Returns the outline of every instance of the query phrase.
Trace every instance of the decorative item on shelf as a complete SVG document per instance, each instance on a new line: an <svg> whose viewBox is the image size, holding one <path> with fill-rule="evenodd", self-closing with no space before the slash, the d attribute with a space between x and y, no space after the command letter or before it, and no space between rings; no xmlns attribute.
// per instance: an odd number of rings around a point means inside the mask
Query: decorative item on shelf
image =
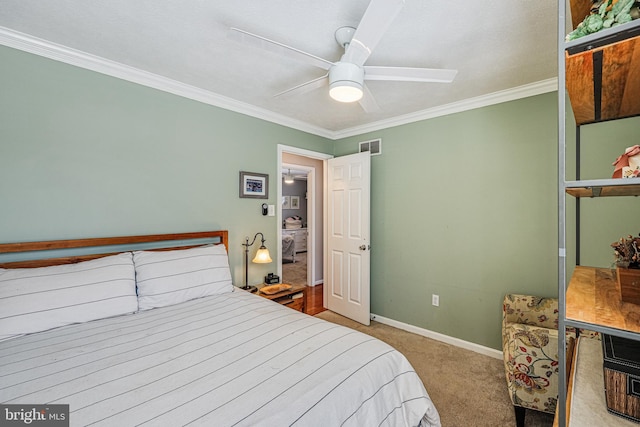
<svg viewBox="0 0 640 427"><path fill-rule="evenodd" d="M258 235L262 236L261 237L261 245L258 250L252 262L257 263L271 263L272 261L268 250L264 244L265 240L264 236L260 231L254 235L254 237L250 244L249 241L249 237L245 237L246 241L241 245L245 246L245 283L244 287L239 288L251 292L256 292L257 288L254 286L248 286L248 261L249 247L253 245L256 240Z"/></svg>
<svg viewBox="0 0 640 427"><path fill-rule="evenodd" d="M621 300L624 302L640 305L640 237L634 237L630 235L611 244L614 249L617 280L620 288Z"/></svg>
<svg viewBox="0 0 640 427"><path fill-rule="evenodd" d="M627 148L624 153L613 162L614 172L611 178L631 178L640 177L640 145L636 145Z"/></svg>
<svg viewBox="0 0 640 427"><path fill-rule="evenodd" d="M576 28L566 36L566 41L574 40L599 31L629 22L640 17L640 9L636 0L599 0L595 1L590 13Z"/></svg>

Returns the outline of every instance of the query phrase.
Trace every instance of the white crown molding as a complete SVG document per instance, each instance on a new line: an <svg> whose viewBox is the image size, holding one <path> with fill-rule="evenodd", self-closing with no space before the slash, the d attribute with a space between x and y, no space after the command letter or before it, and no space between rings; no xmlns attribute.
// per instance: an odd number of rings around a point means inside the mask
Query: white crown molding
<svg viewBox="0 0 640 427"><path fill-rule="evenodd" d="M371 313L371 319L384 324L419 335L465 349L497 359L502 359L503 355L502 351L491 348L467 341L422 328Z"/></svg>
<svg viewBox="0 0 640 427"><path fill-rule="evenodd" d="M328 130L263 109L186 84L94 55L90 54L0 26L0 44L23 51L82 68L128 81L221 108L243 114L294 129L331 139L332 133Z"/></svg>
<svg viewBox="0 0 640 427"><path fill-rule="evenodd" d="M339 139L358 135L424 120L470 110L519 99L556 91L558 86L556 77L549 79L489 94L467 99L457 102L408 114L364 125L333 132L333 139Z"/></svg>
<svg viewBox="0 0 640 427"><path fill-rule="evenodd" d="M335 140L446 115L545 93L557 90L557 78L550 79L425 110L338 131L333 131L316 126L208 91L126 65L0 26L0 44L23 51L128 81L221 108L329 139Z"/></svg>

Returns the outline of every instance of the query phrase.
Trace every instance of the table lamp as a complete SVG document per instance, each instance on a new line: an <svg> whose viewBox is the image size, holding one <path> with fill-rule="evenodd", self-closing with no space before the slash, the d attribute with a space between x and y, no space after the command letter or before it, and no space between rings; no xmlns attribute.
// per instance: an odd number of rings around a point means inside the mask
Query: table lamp
<svg viewBox="0 0 640 427"><path fill-rule="evenodd" d="M248 261L249 247L253 245L256 240L258 235L262 236L261 237L261 245L257 251L255 256L252 262L257 263L271 263L272 261L268 249L264 246L265 239L263 233L258 232L254 236L253 240L249 244L249 237L245 237L246 241L241 245L245 246L245 283L244 287L239 288L251 292L256 292L257 288L254 286L248 286Z"/></svg>

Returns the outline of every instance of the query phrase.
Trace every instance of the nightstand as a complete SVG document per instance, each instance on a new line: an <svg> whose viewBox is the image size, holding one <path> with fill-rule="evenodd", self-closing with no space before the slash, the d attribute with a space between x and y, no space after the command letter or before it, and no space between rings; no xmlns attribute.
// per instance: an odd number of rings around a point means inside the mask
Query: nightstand
<svg viewBox="0 0 640 427"><path fill-rule="evenodd" d="M291 289L270 295L265 294L259 291L261 288L268 285L262 284L257 286L258 290L257 295L266 298L293 309L304 313L306 298L306 292L307 286L303 285L292 285Z"/></svg>

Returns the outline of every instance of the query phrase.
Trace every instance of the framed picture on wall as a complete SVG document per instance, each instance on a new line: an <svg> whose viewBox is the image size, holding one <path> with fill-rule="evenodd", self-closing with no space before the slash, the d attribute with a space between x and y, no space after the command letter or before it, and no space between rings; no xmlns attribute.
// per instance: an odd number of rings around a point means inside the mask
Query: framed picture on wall
<svg viewBox="0 0 640 427"><path fill-rule="evenodd" d="M252 172L240 171L239 176L239 198L251 198L268 199L268 174L254 173Z"/></svg>
<svg viewBox="0 0 640 427"><path fill-rule="evenodd" d="M291 202L290 200L291 205L290 209L299 209L300 207L300 203L299 196L291 196Z"/></svg>
<svg viewBox="0 0 640 427"><path fill-rule="evenodd" d="M282 209L290 209L290 196L283 196L282 199Z"/></svg>

